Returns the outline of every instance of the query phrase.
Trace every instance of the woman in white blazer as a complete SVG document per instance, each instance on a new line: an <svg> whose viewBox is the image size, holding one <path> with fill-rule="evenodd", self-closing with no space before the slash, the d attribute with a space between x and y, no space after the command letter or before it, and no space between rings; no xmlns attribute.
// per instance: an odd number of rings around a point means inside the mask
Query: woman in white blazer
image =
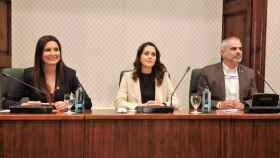
<svg viewBox="0 0 280 158"><path fill-rule="evenodd" d="M134 62L134 70L129 72L124 73L121 81L119 90L115 99L114 104L116 107L121 106L127 107L133 110L137 106L161 105L166 106L170 106L171 99L171 95L173 91L173 87L169 76L165 66L161 63L160 58L160 53L157 47L151 42L146 42L141 45L138 49L135 61ZM177 98L175 94L172 98L173 105L177 105Z"/></svg>

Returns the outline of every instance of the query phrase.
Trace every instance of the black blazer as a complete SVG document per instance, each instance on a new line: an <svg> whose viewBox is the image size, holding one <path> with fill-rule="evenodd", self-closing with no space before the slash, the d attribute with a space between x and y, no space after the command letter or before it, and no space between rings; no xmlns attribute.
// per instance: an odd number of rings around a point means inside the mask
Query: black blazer
<svg viewBox="0 0 280 158"><path fill-rule="evenodd" d="M6 99L3 104L7 106L12 105L17 105L21 104L19 102L22 97L27 97L32 101L36 101L47 102L47 97L43 94L33 89L15 81L12 81L12 85L8 90L8 94ZM54 101L63 101L64 99L64 94L66 93L68 94L73 93L75 94L76 89L79 87L80 83L76 75L76 71L70 68L65 66L64 69L64 79L60 83L56 83L54 95ZM24 74L23 75L20 79L26 83L31 85L34 86L33 79L33 67L24 70ZM92 105L90 97L89 97L86 92L85 103L85 108L87 109L91 108Z"/></svg>

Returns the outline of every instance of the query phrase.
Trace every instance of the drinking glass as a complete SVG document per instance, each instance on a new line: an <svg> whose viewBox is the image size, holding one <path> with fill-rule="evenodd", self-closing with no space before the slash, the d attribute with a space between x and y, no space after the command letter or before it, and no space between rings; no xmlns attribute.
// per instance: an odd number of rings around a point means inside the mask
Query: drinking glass
<svg viewBox="0 0 280 158"><path fill-rule="evenodd" d="M67 113L72 113L71 110L71 108L74 104L74 95L72 93L68 94L70 93L66 93L65 95L64 93L64 101L67 107Z"/></svg>
<svg viewBox="0 0 280 158"><path fill-rule="evenodd" d="M192 95L191 98L191 104L194 109L194 111L190 113L195 114L197 114L202 113L197 111L197 110L201 102L201 96L197 95Z"/></svg>

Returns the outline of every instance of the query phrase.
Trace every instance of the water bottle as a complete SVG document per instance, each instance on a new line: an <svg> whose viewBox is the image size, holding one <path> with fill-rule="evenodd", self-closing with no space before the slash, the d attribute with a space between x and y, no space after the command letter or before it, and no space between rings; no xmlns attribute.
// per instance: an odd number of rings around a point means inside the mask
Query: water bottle
<svg viewBox="0 0 280 158"><path fill-rule="evenodd" d="M211 112L211 93L208 86L205 86L205 87L202 93L202 111L205 112Z"/></svg>
<svg viewBox="0 0 280 158"><path fill-rule="evenodd" d="M83 113L84 111L84 106L85 94L82 87L80 87L76 90L75 95L75 112L78 113Z"/></svg>

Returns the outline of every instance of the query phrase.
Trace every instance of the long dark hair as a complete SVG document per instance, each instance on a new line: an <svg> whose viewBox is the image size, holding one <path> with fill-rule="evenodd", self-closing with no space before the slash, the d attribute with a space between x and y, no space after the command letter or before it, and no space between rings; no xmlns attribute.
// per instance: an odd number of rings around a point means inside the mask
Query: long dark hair
<svg viewBox="0 0 280 158"><path fill-rule="evenodd" d="M33 78L34 86L46 93L48 98L46 99L50 100L50 93L47 87L46 78L45 80L44 66L45 66L44 62L42 58L44 50L45 47L48 42L52 41L56 42L59 48L60 54L60 61L57 63L56 68L56 84L60 84L62 80L63 82L64 76L64 63L62 59L62 52L61 45L57 38L55 36L49 35L45 35L38 39L35 52L34 68L33 71Z"/></svg>
<svg viewBox="0 0 280 158"><path fill-rule="evenodd" d="M166 73L166 68L164 64L160 62L160 53L158 49L154 43L150 42L146 42L141 45L140 46L138 49L135 61L134 62L134 68L133 77L132 77L135 82L139 77L141 73L142 65L140 61L140 58L142 54L145 47L150 46L154 47L156 51L156 59L155 64L152 68L152 76L157 80L157 84L159 87L162 83L164 76L165 71Z"/></svg>

